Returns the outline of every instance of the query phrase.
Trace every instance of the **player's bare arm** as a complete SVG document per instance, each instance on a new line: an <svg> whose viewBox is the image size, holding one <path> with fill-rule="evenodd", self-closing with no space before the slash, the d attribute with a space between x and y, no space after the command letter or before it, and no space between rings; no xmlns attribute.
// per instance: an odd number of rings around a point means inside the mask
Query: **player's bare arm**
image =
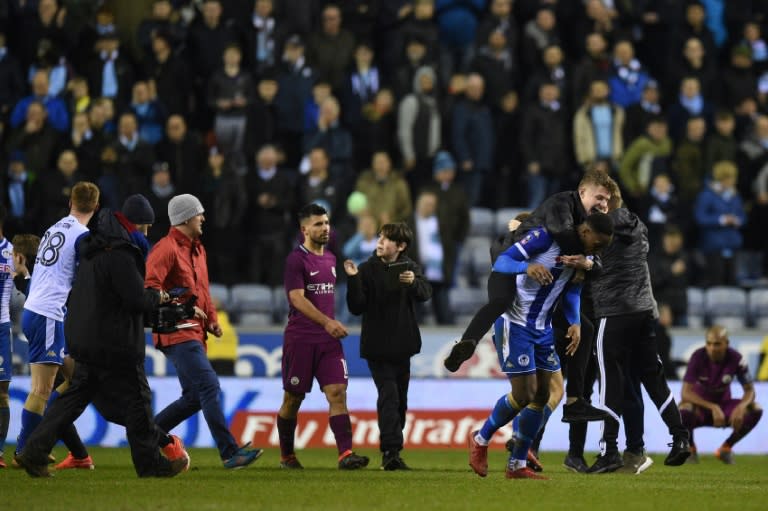
<svg viewBox="0 0 768 511"><path fill-rule="evenodd" d="M318 310L304 295L304 289L294 289L289 291L288 295L291 305L311 320L320 325L331 335L338 339L346 337L348 332L345 326L337 320L330 318Z"/></svg>

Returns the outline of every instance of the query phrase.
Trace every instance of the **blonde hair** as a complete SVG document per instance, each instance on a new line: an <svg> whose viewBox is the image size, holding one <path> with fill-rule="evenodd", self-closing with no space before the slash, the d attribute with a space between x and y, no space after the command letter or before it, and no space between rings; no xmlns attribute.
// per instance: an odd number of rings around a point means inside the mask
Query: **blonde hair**
<svg viewBox="0 0 768 511"><path fill-rule="evenodd" d="M738 169L735 164L731 161L719 161L714 164L712 172L713 178L717 181L721 181L727 179L737 179L738 173Z"/></svg>
<svg viewBox="0 0 768 511"><path fill-rule="evenodd" d="M72 206L77 212L86 214L95 211L99 205L100 191L96 184L92 183L92 182L80 181L73 186L70 197L70 201Z"/></svg>

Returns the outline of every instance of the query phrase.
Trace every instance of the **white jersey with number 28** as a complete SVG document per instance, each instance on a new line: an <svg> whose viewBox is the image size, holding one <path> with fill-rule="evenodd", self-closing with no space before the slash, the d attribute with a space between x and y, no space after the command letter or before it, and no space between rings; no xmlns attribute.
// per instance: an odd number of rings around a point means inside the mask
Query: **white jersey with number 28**
<svg viewBox="0 0 768 511"><path fill-rule="evenodd" d="M78 260L78 244L80 237L88 233L88 228L80 223L74 216L70 215L63 218L48 229L42 237L35 261L35 265L32 273L29 292L24 308L40 315L63 322L66 308L65 304L72 285Z"/></svg>

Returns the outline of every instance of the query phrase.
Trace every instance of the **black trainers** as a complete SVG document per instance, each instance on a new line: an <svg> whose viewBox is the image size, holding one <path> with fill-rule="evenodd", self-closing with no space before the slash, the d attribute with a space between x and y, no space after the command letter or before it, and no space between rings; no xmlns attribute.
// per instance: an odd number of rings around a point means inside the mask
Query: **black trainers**
<svg viewBox="0 0 768 511"><path fill-rule="evenodd" d="M621 457L618 452L614 453L608 454L598 456L594 464L587 469L587 473L597 474L598 473L609 473L615 471L623 466L623 462Z"/></svg>
<svg viewBox="0 0 768 511"><path fill-rule="evenodd" d="M589 467L586 462L583 456L578 456L567 454L564 460L563 465L567 470L578 473L587 473Z"/></svg>
<svg viewBox="0 0 768 511"><path fill-rule="evenodd" d="M286 457L281 458L280 464L280 468L287 469L302 469L304 468L295 455L296 454L292 454Z"/></svg>
<svg viewBox="0 0 768 511"><path fill-rule="evenodd" d="M672 466L679 466L685 463L691 454L691 449L689 441L687 438L675 438L672 443L668 444L671 448L669 453L664 462L665 465Z"/></svg>
<svg viewBox="0 0 768 511"><path fill-rule="evenodd" d="M478 341L471 339L461 339L454 344L449 355L444 361L444 365L447 370L451 372L454 372L458 370L462 363L469 359L473 354L477 345Z"/></svg>
<svg viewBox="0 0 768 511"><path fill-rule="evenodd" d="M404 461L400 456L398 451L387 451L383 453L381 469L386 471L403 470L410 470L410 466L409 468Z"/></svg>
<svg viewBox="0 0 768 511"><path fill-rule="evenodd" d="M363 468L367 466L369 462L369 458L365 456L360 456L351 451L347 451L338 461L338 468L342 470L354 470Z"/></svg>
<svg viewBox="0 0 768 511"><path fill-rule="evenodd" d="M563 411L562 422L569 423L575 423L593 421L600 421L605 420L611 417L607 411L594 407L582 398L578 398L574 403L563 405Z"/></svg>
<svg viewBox="0 0 768 511"><path fill-rule="evenodd" d="M53 476L49 470L47 463L37 464L30 460L23 454L14 454L14 460L18 466L22 467L32 477L51 477Z"/></svg>

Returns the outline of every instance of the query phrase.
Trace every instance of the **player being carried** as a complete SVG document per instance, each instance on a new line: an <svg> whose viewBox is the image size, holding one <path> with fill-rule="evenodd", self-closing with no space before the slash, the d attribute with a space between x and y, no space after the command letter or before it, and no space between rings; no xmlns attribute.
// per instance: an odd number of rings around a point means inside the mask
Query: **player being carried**
<svg viewBox="0 0 768 511"><path fill-rule="evenodd" d="M479 431L472 432L469 441L469 464L478 475L485 477L488 471L487 446L493 434L519 414L519 429L506 471L506 478L546 479L525 466L529 448L541 425L543 418L543 410L548 401L552 374L560 370L560 361L555 351L551 319L554 308L561 301L569 326L567 336L570 340L565 353L572 356L580 342L580 301L581 283L574 282L575 265L545 228L539 226L501 254L494 264L493 271L516 275L515 297L507 311L496 321L494 338L502 371L508 375L513 390L498 400L491 414ZM610 217L603 213L593 213L575 228L586 255L597 254L612 241L613 226Z"/></svg>

